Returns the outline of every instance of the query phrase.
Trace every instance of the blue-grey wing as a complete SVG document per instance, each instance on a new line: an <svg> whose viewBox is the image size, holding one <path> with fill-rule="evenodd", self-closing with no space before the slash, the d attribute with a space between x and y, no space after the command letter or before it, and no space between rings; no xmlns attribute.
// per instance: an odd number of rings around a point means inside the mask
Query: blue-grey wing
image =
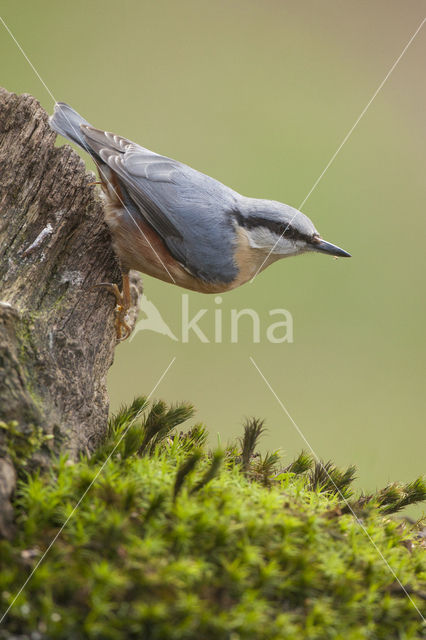
<svg viewBox="0 0 426 640"><path fill-rule="evenodd" d="M136 205L141 215L161 237L173 256L178 261L193 275L210 282L232 282L239 272L233 258L237 239L234 219L232 212L237 206L238 194L219 182L179 162L154 153L123 138L83 125L82 130L88 143L95 153L115 172L130 198Z"/></svg>

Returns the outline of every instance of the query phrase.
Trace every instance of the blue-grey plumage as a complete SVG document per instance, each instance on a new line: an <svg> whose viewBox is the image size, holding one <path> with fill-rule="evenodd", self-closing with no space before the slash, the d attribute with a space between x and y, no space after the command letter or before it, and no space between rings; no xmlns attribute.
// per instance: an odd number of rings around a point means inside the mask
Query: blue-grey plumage
<svg viewBox="0 0 426 640"><path fill-rule="evenodd" d="M81 146L92 156L98 167L102 185L106 198L106 220L110 228L114 246L125 274L132 268L187 288L204 292L217 292L229 290L248 281L259 271L278 259L308 251L318 251L340 256L350 256L344 250L322 240L310 219L292 207L275 201L254 199L243 196L216 180L180 162L155 153L120 136L94 128L66 103L58 103L50 120L51 127L57 132Z"/></svg>

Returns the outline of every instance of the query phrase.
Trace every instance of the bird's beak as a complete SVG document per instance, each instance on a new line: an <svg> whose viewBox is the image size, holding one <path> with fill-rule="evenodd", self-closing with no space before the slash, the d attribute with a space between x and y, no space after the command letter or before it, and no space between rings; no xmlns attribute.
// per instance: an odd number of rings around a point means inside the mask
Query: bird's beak
<svg viewBox="0 0 426 640"><path fill-rule="evenodd" d="M338 257L350 257L352 255L335 245L319 238L315 238L312 244L312 247L314 251L326 253Z"/></svg>

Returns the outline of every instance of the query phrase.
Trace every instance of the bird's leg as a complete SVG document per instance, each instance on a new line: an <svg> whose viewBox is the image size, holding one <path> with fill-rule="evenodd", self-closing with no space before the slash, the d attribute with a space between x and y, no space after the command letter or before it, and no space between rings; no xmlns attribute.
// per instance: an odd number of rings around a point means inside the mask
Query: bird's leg
<svg viewBox="0 0 426 640"><path fill-rule="evenodd" d="M99 283L93 286L98 287L102 287L114 294L117 303L115 309L115 325L117 340L122 341L128 338L131 332L131 329L125 319L127 312L131 305L130 288L129 275L127 271L126 273L122 273L123 288L121 293L116 283Z"/></svg>

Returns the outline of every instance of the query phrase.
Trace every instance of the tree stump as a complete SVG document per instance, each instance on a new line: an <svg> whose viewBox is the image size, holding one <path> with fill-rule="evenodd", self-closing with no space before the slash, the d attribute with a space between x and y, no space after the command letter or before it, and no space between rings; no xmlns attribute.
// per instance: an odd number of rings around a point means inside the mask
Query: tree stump
<svg viewBox="0 0 426 640"><path fill-rule="evenodd" d="M17 423L14 427L24 434L35 425L52 437L49 441L53 450L65 449L73 458L80 451L90 452L106 431L108 411L106 376L112 362L116 342L114 326L115 298L103 289L92 289L98 282L120 282L120 271L111 244L108 230L104 222L102 198L97 188L89 184L97 179L86 171L83 161L70 146L54 147L56 135L48 126L48 115L35 98L29 95L18 96L0 88L0 421ZM0 530L6 526L2 520L9 520L6 501L14 487L14 476L9 459L0 457ZM130 325L135 324L142 285L138 275L132 273L132 298L134 305L130 313Z"/></svg>

